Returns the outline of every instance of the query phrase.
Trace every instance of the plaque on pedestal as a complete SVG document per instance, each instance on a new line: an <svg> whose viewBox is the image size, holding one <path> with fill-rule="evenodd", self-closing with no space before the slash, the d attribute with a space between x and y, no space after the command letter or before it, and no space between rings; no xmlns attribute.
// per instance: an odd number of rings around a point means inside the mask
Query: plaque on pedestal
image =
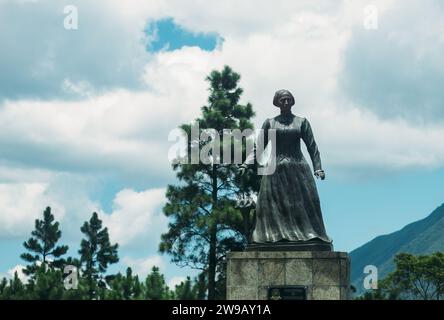
<svg viewBox="0 0 444 320"><path fill-rule="evenodd" d="M267 295L268 300L307 300L307 287L305 286L269 286L268 289L268 297Z"/></svg>

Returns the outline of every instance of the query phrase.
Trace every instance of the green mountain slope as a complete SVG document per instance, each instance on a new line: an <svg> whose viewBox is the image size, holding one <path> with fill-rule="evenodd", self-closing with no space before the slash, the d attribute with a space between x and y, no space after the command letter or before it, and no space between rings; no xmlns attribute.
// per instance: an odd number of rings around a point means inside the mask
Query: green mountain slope
<svg viewBox="0 0 444 320"><path fill-rule="evenodd" d="M400 230L387 235L379 236L350 253L351 261L352 265L351 270L351 281L359 293L364 290L362 283L365 276L363 270L366 265L374 265L378 267L378 273L379 279L383 278L394 269L393 258L397 253L404 252L415 254L426 254L438 251L444 251L444 203L436 209L426 218L409 224Z"/></svg>

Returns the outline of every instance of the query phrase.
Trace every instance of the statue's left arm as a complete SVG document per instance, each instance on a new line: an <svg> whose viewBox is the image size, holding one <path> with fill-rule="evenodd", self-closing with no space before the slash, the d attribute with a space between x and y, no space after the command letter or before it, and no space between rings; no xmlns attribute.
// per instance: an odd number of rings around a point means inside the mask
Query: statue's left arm
<svg viewBox="0 0 444 320"><path fill-rule="evenodd" d="M311 126L308 120L304 118L303 123L302 121L301 134L302 138L307 148L307 150L311 158L313 166L314 172L318 171L322 171L322 167L320 155L317 145L315 141Z"/></svg>

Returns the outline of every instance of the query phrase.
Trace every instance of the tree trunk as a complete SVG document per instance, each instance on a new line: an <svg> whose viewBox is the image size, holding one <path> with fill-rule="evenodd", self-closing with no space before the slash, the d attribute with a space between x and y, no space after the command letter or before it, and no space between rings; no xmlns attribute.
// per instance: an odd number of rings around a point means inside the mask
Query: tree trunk
<svg viewBox="0 0 444 320"><path fill-rule="evenodd" d="M210 242L209 260L208 279L208 300L214 300L215 298L215 290L216 284L215 286L216 270L216 229L215 227L211 229Z"/></svg>
<svg viewBox="0 0 444 320"><path fill-rule="evenodd" d="M208 278L208 300L215 300L215 295L216 261L217 234L217 223L216 219L213 219L210 228L210 246L209 255ZM212 170L212 201L213 203L212 208L213 212L212 213L214 218L216 216L215 210L217 203L217 180L216 167L217 166L213 165Z"/></svg>
<svg viewBox="0 0 444 320"><path fill-rule="evenodd" d="M242 217L243 215L243 220L244 234L248 244L250 240L251 224L250 220L251 206L249 206L241 209Z"/></svg>

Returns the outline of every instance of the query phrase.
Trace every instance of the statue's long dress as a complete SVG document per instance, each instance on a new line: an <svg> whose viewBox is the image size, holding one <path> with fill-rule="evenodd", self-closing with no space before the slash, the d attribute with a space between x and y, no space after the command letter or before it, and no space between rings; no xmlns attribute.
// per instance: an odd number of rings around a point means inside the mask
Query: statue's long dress
<svg viewBox="0 0 444 320"><path fill-rule="evenodd" d="M327 236L323 221L319 198L313 174L306 160L301 151L301 138L306 145L312 161L314 170L322 170L320 155L308 120L291 114L287 116L280 115L272 119L268 119L264 122L259 142L263 135L265 147L269 141L276 154L275 171L271 175L263 175L257 201L256 212L256 221L251 241L253 243L272 243L280 241L303 242L312 240L324 242L330 244L332 240ZM269 129L275 129L276 137L274 146Z"/></svg>

